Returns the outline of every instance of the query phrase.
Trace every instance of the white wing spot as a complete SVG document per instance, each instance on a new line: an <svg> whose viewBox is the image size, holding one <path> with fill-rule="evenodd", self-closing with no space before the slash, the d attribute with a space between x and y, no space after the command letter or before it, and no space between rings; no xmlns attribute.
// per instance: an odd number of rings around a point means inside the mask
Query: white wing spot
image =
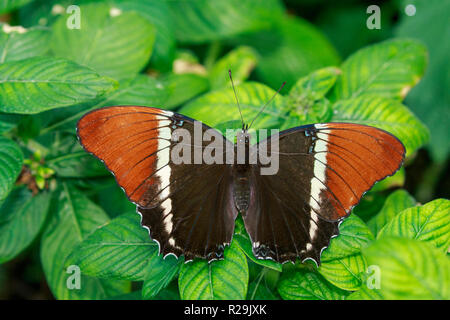
<svg viewBox="0 0 450 320"><path fill-rule="evenodd" d="M318 229L317 225L319 218L315 211L319 211L320 207L320 194L325 188L324 184L326 183L326 170L327 158L326 156L328 149L327 147L328 135L317 132L316 136L322 140L316 140L314 148L315 155L314 156L314 166L313 171L314 175L311 180L311 186L310 191L311 195L309 204L311 208L310 215L311 222L310 220L309 234L311 242L307 244L306 249L309 250L312 248L312 241L316 238ZM326 125L318 124L314 126L316 129L320 129L327 128Z"/></svg>
<svg viewBox="0 0 450 320"><path fill-rule="evenodd" d="M157 161L156 168L157 172L156 174L161 182L161 188L162 190L159 195L159 199L162 201L161 206L166 217L163 222L165 229L170 236L173 226L173 220L172 222L173 215L170 213L172 209L172 202L169 196L170 194L170 186L171 168L168 164L170 159L170 141L158 139L158 144ZM171 135L171 131L170 127L166 127L158 129L158 137L163 137Z"/></svg>

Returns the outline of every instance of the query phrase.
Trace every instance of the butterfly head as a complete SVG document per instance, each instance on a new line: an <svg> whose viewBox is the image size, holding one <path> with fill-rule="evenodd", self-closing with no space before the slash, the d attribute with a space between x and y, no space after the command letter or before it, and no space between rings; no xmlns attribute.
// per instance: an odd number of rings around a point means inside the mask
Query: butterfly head
<svg viewBox="0 0 450 320"><path fill-rule="evenodd" d="M243 124L242 129L241 131L236 134L236 142L237 144L241 144L245 146L248 146L251 140L251 136L248 130L248 125Z"/></svg>

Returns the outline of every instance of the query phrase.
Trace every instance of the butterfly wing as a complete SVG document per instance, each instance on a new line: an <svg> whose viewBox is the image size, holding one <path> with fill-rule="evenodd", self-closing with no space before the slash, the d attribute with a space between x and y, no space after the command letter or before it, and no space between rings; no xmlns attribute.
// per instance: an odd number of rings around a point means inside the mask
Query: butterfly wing
<svg viewBox="0 0 450 320"><path fill-rule="evenodd" d="M86 150L100 159L113 174L131 202L137 204L137 210L142 216L142 225L148 229L152 238L157 241L163 254L185 255L186 261L197 257L206 258L210 260L222 258L224 246L230 243L237 213L232 202L231 185L231 167L225 164L194 164L194 153L203 153L209 144L206 140L193 141L195 127L194 120L176 113L155 108L134 106L116 106L94 110L81 118L77 126L77 132L80 142ZM174 162L171 156L173 149L179 147L185 147L179 154L186 157L182 165ZM215 130L213 140L223 145L224 149L233 145ZM184 129L193 139L189 140L180 137L174 140L174 130ZM202 135L212 129L202 123L199 130Z"/></svg>
<svg viewBox="0 0 450 320"><path fill-rule="evenodd" d="M279 171L273 175L260 175L261 165L252 166L252 194L254 198L244 217L245 225L253 243L253 251L256 257L276 260L280 262L293 261L298 257L303 260L309 258L319 263L322 250L329 245L330 239L339 233L338 226L342 219L349 215L353 207L358 204L362 196L378 181L396 172L404 161L405 149L401 142L392 135L380 129L363 125L344 123L325 123L294 128L281 132L278 139L279 157ZM271 141L277 138L271 137L265 141L268 150L272 152Z"/></svg>

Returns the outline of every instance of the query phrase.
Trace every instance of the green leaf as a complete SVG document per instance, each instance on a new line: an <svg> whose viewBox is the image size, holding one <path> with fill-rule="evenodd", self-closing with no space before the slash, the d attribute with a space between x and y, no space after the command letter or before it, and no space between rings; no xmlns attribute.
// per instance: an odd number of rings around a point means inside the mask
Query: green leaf
<svg viewBox="0 0 450 320"><path fill-rule="evenodd" d="M376 288L370 289L367 287L363 286L358 290L352 293L346 297L346 300L381 300L384 298Z"/></svg>
<svg viewBox="0 0 450 320"><path fill-rule="evenodd" d="M415 38L425 44L429 52L429 65L423 79L411 91L406 98L406 103L413 111L430 129L431 134L430 147L433 156L440 162L444 162L450 153L450 139L448 139L448 121L441 121L445 119L450 119L450 96L447 91L450 86L450 80L448 62L448 53L450 49L450 44L447 40L450 34L450 25L448 21L448 12L450 12L450 2L437 0L404 0L397 2L400 14L398 23L394 31L394 36ZM407 16L404 12L404 8L409 4L415 5L417 14L413 17Z"/></svg>
<svg viewBox="0 0 450 320"><path fill-rule="evenodd" d="M40 131L42 127L42 125L39 117L34 116L30 115L22 115L21 120L18 124L17 129L13 132L11 133L16 134L17 134L18 137L26 143L35 138L38 136Z"/></svg>
<svg viewBox="0 0 450 320"><path fill-rule="evenodd" d="M251 282L248 287L247 300L279 300L279 296L278 298L267 286L263 285L257 285L257 283L253 282Z"/></svg>
<svg viewBox="0 0 450 320"><path fill-rule="evenodd" d="M155 29L147 20L137 13L117 11L105 4L90 4L81 7L80 29L72 29L67 27L67 16L60 17L53 26L53 32L51 42L51 48L56 56L66 58L85 66L91 67L101 74L120 79L132 76L142 70L150 58L155 37Z"/></svg>
<svg viewBox="0 0 450 320"><path fill-rule="evenodd" d="M134 212L129 214L124 214L116 218L105 224L89 236L74 249L67 263L78 265L84 274L100 278L111 279L143 280L147 272L147 266L153 257L158 257L158 247L157 243L151 240L147 231L141 225L140 220L140 216Z"/></svg>
<svg viewBox="0 0 450 320"><path fill-rule="evenodd" d="M446 253L450 246L450 200L444 199L436 199L422 206L418 206L406 209L397 215L379 231L378 238L383 238L389 236L397 236L429 242Z"/></svg>
<svg viewBox="0 0 450 320"><path fill-rule="evenodd" d="M406 177L405 176L405 167L401 167L395 174L375 183L375 184L370 191L375 192L382 191L387 189L403 187L405 182Z"/></svg>
<svg viewBox="0 0 450 320"><path fill-rule="evenodd" d="M90 69L82 67L72 62L63 59L59 59L42 57L36 57L24 60L8 62L0 65L0 111L11 113L16 113L29 114L42 112L42 111L71 105L95 98L112 89L115 83L112 79L101 77Z"/></svg>
<svg viewBox="0 0 450 320"><path fill-rule="evenodd" d="M304 124L330 122L333 113L330 102L324 97L334 84L340 72L340 70L334 67L326 67L313 72L306 76L299 79L291 89L288 97L287 98L287 103L290 110L289 117L283 125L281 129L286 129L298 126Z"/></svg>
<svg viewBox="0 0 450 320"><path fill-rule="evenodd" d="M52 292L57 299L102 299L129 292L130 287L128 282L121 281L103 280L92 278L82 275L80 285L81 289L69 289L66 282L70 280L71 273L67 273L66 265L67 259L74 248L85 239L100 226L108 222L108 218L102 209L89 200L84 194L69 185L63 183L63 189L59 192L59 196L56 200L52 209L53 215L45 230L41 240L41 260L44 272L49 286ZM83 268L81 272L83 275Z"/></svg>
<svg viewBox="0 0 450 320"><path fill-rule="evenodd" d="M4 114L0 113L0 133L4 133L9 131L16 127L19 123L21 121L22 117L21 115L9 114Z"/></svg>
<svg viewBox="0 0 450 320"><path fill-rule="evenodd" d="M362 198L360 202L352 211L352 212L364 221L367 221L376 215L382 208L386 200L388 195L384 192L373 192L369 191L369 192L365 194Z"/></svg>
<svg viewBox="0 0 450 320"><path fill-rule="evenodd" d="M158 295L152 299L155 300L180 300L179 289L176 282L170 282L172 283L168 285L168 287L160 291Z"/></svg>
<svg viewBox="0 0 450 320"><path fill-rule="evenodd" d="M183 258L176 258L173 256L168 256L163 259L161 256L154 255L151 258L149 263L146 268L148 270L146 275L144 281L142 288L142 299L149 299L153 298L172 281L179 271L182 264L183 264L184 260Z"/></svg>
<svg viewBox="0 0 450 320"><path fill-rule="evenodd" d="M338 287L345 290L357 290L362 286L366 277L367 263L364 257L360 253L353 255L344 257L339 259L327 261L320 266L318 270L320 274L326 278L329 282Z"/></svg>
<svg viewBox="0 0 450 320"><path fill-rule="evenodd" d="M395 99L402 100L413 86L419 81L423 74L427 63L427 50L422 44L414 40L402 39L393 39L369 46L358 51L349 57L341 66L342 74L337 82L332 95L333 100L355 98L365 94L375 94L390 99Z"/></svg>
<svg viewBox="0 0 450 320"><path fill-rule="evenodd" d="M164 1L144 0L137 1L133 0L112 0L113 5L123 11L134 11L146 18L155 28L156 34L153 53L151 58L152 66L159 70L167 71L171 69L173 60L175 55L175 37L173 24L169 13L169 9L167 5Z"/></svg>
<svg viewBox="0 0 450 320"><path fill-rule="evenodd" d="M240 121L240 117L234 94L232 88L225 88L210 92L200 97L189 103L180 109L180 113L204 122L213 127L222 122L236 120ZM243 118L248 124L256 115L262 106L270 100L275 93L271 88L259 83L252 82L242 84L236 87ZM276 127L280 123L283 116L283 110L285 107L285 101L284 97L278 94L274 99L265 109L261 115L254 122L253 128L270 128Z"/></svg>
<svg viewBox="0 0 450 320"><path fill-rule="evenodd" d="M213 2L206 0L173 0L166 1L169 7L176 37L180 42L199 43L213 40L215 41L233 36L245 32L269 28L272 22L273 16L279 16L282 11L282 7L278 0L267 0L262 7L258 0L239 0L217 1Z"/></svg>
<svg viewBox="0 0 450 320"><path fill-rule="evenodd" d="M247 295L247 300L279 300L278 295L271 290L276 288L271 288L269 287L266 275L268 269L263 268L260 272L255 280L249 283Z"/></svg>
<svg viewBox="0 0 450 320"><path fill-rule="evenodd" d="M386 200L382 208L377 215L370 219L367 224L373 234L377 235L380 230L388 223L398 214L405 209L412 207L416 204L415 200L407 191L403 190L397 190L390 195Z"/></svg>
<svg viewBox="0 0 450 320"><path fill-rule="evenodd" d="M224 87L231 86L228 70L231 70L234 84L237 85L243 82L247 79L254 68L257 64L258 58L257 53L252 48L245 46L241 46L232 50L214 64L209 73L210 80L212 89L216 89Z"/></svg>
<svg viewBox="0 0 450 320"><path fill-rule="evenodd" d="M118 90L109 95L102 104L102 106L108 105L140 105L160 107L167 101L170 91L162 81L153 78L146 75L137 75L136 77L127 79L120 81Z"/></svg>
<svg viewBox="0 0 450 320"><path fill-rule="evenodd" d="M48 51L49 45L50 33L48 29L40 28L20 29L19 27L11 27L4 23L0 31L0 63L3 63L7 61L20 60L37 56L45 55Z"/></svg>
<svg viewBox="0 0 450 320"><path fill-rule="evenodd" d="M323 252L321 256L321 262L324 263L360 253L361 248L366 247L370 242L374 240L374 236L364 222L360 218L355 215L351 215L341 223L339 227L339 235L331 239L330 244Z"/></svg>
<svg viewBox="0 0 450 320"><path fill-rule="evenodd" d="M46 218L50 202L50 198L49 194L45 192L34 196L31 193L25 186L15 188L0 207L0 264L12 259L29 246L38 234Z"/></svg>
<svg viewBox="0 0 450 320"><path fill-rule="evenodd" d="M169 71L172 67L175 51L175 39L173 27L167 4L163 1L145 0L107 0L111 8L116 8L124 12L133 12L139 14L155 27L156 35L154 45L154 49L151 58L151 67L163 71ZM20 20L23 24L28 26L41 25L50 26L58 17L62 15L69 6L75 4L85 4L95 2L106 2L102 0L83 0L74 2L73 0L35 0L20 11ZM63 8L62 13L56 13L54 9L56 4ZM64 17L69 18L65 14Z"/></svg>
<svg viewBox="0 0 450 320"><path fill-rule="evenodd" d="M328 91L332 88L341 72L339 68L333 67L327 67L315 71L306 76L301 78L294 84L290 90L289 95L300 102L306 102L310 100L315 101L324 98Z"/></svg>
<svg viewBox="0 0 450 320"><path fill-rule="evenodd" d="M188 101L209 89L209 82L207 78L203 76L195 74L186 73L184 74L169 74L165 76L161 77L160 81L167 92L167 99L162 105L164 109L172 109Z"/></svg>
<svg viewBox="0 0 450 320"><path fill-rule="evenodd" d="M56 175L60 177L83 178L95 177L102 176L106 176L110 174L105 168L103 164L92 156L84 151L79 151L72 153L63 155L46 160L46 164L55 171Z"/></svg>
<svg viewBox="0 0 450 320"><path fill-rule="evenodd" d="M60 110L57 113L51 112L44 113L40 115L44 120L47 119L47 128L41 131L41 135L57 129L67 129L73 133L77 122L86 112L106 106L121 105L138 105L159 107L164 106L165 102L169 99L169 89L160 81L145 75L139 75L129 79L124 79L119 82L118 89L105 96L101 99Z"/></svg>
<svg viewBox="0 0 450 320"><path fill-rule="evenodd" d="M21 171L22 167L23 159L23 155L21 150L17 144L13 141L3 137L0 137L0 203L5 199L13 187Z"/></svg>
<svg viewBox="0 0 450 320"><path fill-rule="evenodd" d="M204 260L197 260L183 265L178 280L181 298L184 300L190 299L195 300L200 300L245 299L247 290L249 275L248 267L245 255L237 246L233 241L230 246L225 249L224 256L224 260L214 261L210 263Z"/></svg>
<svg viewBox="0 0 450 320"><path fill-rule="evenodd" d="M373 245L363 250L363 253L370 265L376 265L380 268L381 276L381 282L379 292L384 299L435 299L446 300L450 299L450 259L444 254L430 244L416 240L401 238L391 238L387 237L376 241Z"/></svg>
<svg viewBox="0 0 450 320"><path fill-rule="evenodd" d="M11 11L20 7L23 6L33 0L2 0L0 3L0 13L2 13L11 12Z"/></svg>
<svg viewBox="0 0 450 320"><path fill-rule="evenodd" d="M393 17L396 12L393 12L393 3L382 2L376 3L380 7L381 15L366 14L369 4L362 2L353 2L349 5L327 7L323 0L321 9L318 13L318 17L314 21L326 35L329 40L334 44L336 48L343 57L348 57L350 54L367 45L378 42L391 37L395 22ZM370 29L366 27L366 23L373 17L379 18L381 29ZM402 10L405 10L403 5Z"/></svg>
<svg viewBox="0 0 450 320"><path fill-rule="evenodd" d="M286 88L292 87L300 77L308 75L312 71L328 66L337 65L340 60L334 48L320 31L314 26L305 20L295 17L284 17L277 20L277 24L271 31L267 32L266 31L242 38L242 42L255 48L261 56L261 58L256 69L256 73L265 83L274 88L279 88L284 81L286 81Z"/></svg>
<svg viewBox="0 0 450 320"><path fill-rule="evenodd" d="M328 282L319 274L303 269L297 271L288 273L282 277L278 287L278 291L282 298L286 300L343 300L347 294L344 290L339 289Z"/></svg>
<svg viewBox="0 0 450 320"><path fill-rule="evenodd" d="M332 120L336 122L351 122L368 125L380 128L385 130L396 136L405 145L407 157L429 140L429 133L427 128L403 105L399 101L372 95L364 95L353 99L340 100L333 105L334 114Z"/></svg>
<svg viewBox="0 0 450 320"><path fill-rule="evenodd" d="M321 264L318 270L326 279L339 288L346 290L355 290L360 287L364 279L367 265L365 260L361 255L361 249L367 246L373 241L374 237L362 220L355 215L351 215L342 222L339 228L340 232L339 236L331 239L329 247L325 249L321 257Z"/></svg>
<svg viewBox="0 0 450 320"><path fill-rule="evenodd" d="M106 180L101 190L94 191L97 195L96 199L98 204L107 212L108 216L114 218L119 216L125 213L136 213L136 207L133 203L129 201L126 195L121 188L117 183L114 178L110 175ZM102 179L94 179L98 181Z"/></svg>
<svg viewBox="0 0 450 320"><path fill-rule="evenodd" d="M140 290L136 290L128 293L117 295L112 297L108 297L107 300L119 300L117 301L124 300L142 300L141 293L141 291Z"/></svg>

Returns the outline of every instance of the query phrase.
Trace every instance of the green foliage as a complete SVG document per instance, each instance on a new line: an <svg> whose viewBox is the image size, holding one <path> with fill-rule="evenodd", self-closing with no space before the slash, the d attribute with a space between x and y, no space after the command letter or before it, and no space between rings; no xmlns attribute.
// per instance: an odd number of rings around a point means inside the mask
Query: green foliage
<svg viewBox="0 0 450 320"><path fill-rule="evenodd" d="M278 290L283 299L296 300L342 300L348 293L345 291L333 286L322 277L319 274L305 270L300 270L293 273L288 273L279 283Z"/></svg>
<svg viewBox="0 0 450 320"><path fill-rule="evenodd" d="M55 212L45 229L41 241L41 258L43 267L47 281L54 295L59 299L97 299L128 292L129 288L129 284L125 282L119 282L111 280L102 280L95 278L91 278L84 276L81 280L84 284L80 290L70 290L66 284L68 280L67 265L67 259L74 248L99 226L105 223L109 220L103 210L92 202L84 195L79 191L64 182L61 191L55 194L55 203L52 208Z"/></svg>
<svg viewBox="0 0 450 320"><path fill-rule="evenodd" d="M0 3L0 13L9 12L17 8L26 4L33 0L2 0Z"/></svg>
<svg viewBox="0 0 450 320"><path fill-rule="evenodd" d="M363 284L364 276L367 266L367 264L360 251L367 246L374 238L374 237L364 222L355 215L352 215L340 225L340 235L332 239L329 247L322 253L322 263L319 267L318 270L326 279L339 288L346 290L356 290Z"/></svg>
<svg viewBox="0 0 450 320"><path fill-rule="evenodd" d="M405 209L396 216L379 231L378 238L390 236L398 236L425 241L431 243L442 250L443 252L447 252L450 245L450 201L445 199L437 199L422 206Z"/></svg>
<svg viewBox="0 0 450 320"><path fill-rule="evenodd" d="M246 80L256 65L258 60L258 56L254 49L245 46L241 46L231 51L214 64L209 73L210 80L212 89L216 89L231 86L230 80L228 76L228 70L232 70L234 84L237 85Z"/></svg>
<svg viewBox="0 0 450 320"><path fill-rule="evenodd" d="M285 80L286 85L254 122L252 128L285 129L311 123L341 121L368 124L391 132L403 142L407 150L406 164L414 163L417 151L430 141L433 152L441 162L448 154L446 107L448 80L442 66L447 56L445 37L445 11L438 5L412 1L426 14L415 17L414 27L403 16L394 34L402 36L414 36L425 43L409 38L386 39L390 32L371 33L365 29L353 43L326 38L319 27L334 35L349 29L356 10L344 14L342 8L322 16L339 15L325 23L313 24L300 17L289 14L281 1L236 0L218 1L196 0L144 1L126 0L36 0L0 1L0 13L5 13L0 29L0 279L8 269L2 266L14 259L30 262L56 299L450 299L449 285L450 207L447 199L421 199L411 182L416 173L409 167L380 182L365 196L349 218L340 223L340 232L323 252L320 266L308 260L293 265L255 258L242 218L238 217L232 242L225 250L225 260L210 262L159 255L159 246L140 225L140 217L102 163L83 150L76 139L75 124L84 113L103 107L115 105L142 105L170 109L202 121L222 131L241 128L241 120L227 72L231 68L244 121L250 123L263 105L271 99ZM81 29L67 29L68 5L80 5ZM70 289L71 265L81 269L81 289ZM380 270L380 288L371 289L373 266ZM331 30L333 20L347 23ZM338 57L337 51L350 56ZM414 88L424 74L424 81ZM341 46L336 50L331 43Z"/></svg>
<svg viewBox="0 0 450 320"><path fill-rule="evenodd" d="M21 170L23 161L23 155L21 150L15 142L0 136L0 203L5 199L12 188Z"/></svg>
<svg viewBox="0 0 450 320"><path fill-rule="evenodd" d="M166 1L170 8L171 17L174 24L175 35L178 40L185 43L199 43L223 39L246 32L269 28L273 20L268 18L272 15L277 13L281 15L281 6L277 0L269 0L262 6L260 6L258 0L236 0L213 2L206 0L177 0L173 1Z"/></svg>
<svg viewBox="0 0 450 320"><path fill-rule="evenodd" d="M27 247L37 236L46 218L50 201L50 196L48 192L44 192L36 196L32 196L31 192L24 187L19 187L14 190L4 202L0 208L0 263L10 260Z"/></svg>
<svg viewBox="0 0 450 320"><path fill-rule="evenodd" d="M220 123L233 120L240 120L240 116L236 106L236 102L232 88L225 88L212 91L187 104L181 108L180 113L184 114L195 119L198 119L213 127ZM236 91L239 96L239 102L244 120L248 123L253 119L263 105L275 94L274 90L260 83L249 82L235 87ZM254 128L265 128L276 127L281 123L285 106L285 98L278 94L271 105L267 106L260 116L254 121ZM241 128L240 124L237 128Z"/></svg>
<svg viewBox="0 0 450 320"><path fill-rule="evenodd" d="M364 94L375 94L383 97L402 100L413 86L419 81L425 70L427 59L427 52L425 47L416 41L399 39L397 40L390 40L361 49L347 59L341 66L342 74L333 92L334 99L349 99L358 97Z"/></svg>
<svg viewBox="0 0 450 320"><path fill-rule="evenodd" d="M265 83L274 88L278 88L285 80L287 88L291 87L299 78L319 68L338 64L340 60L335 50L320 31L303 19L289 17L285 17L276 21L275 27L268 32L259 32L242 38L241 43L249 44L256 48L261 57L256 72Z"/></svg>
<svg viewBox="0 0 450 320"><path fill-rule="evenodd" d="M155 31L153 25L136 12L125 12L115 15L109 5L93 4L80 7L81 12L80 29L70 29L66 27L67 17L62 16L54 23L51 42L51 49L56 56L72 60L82 65L93 68L100 74L118 79L131 77L137 73L145 66L151 55L155 38Z"/></svg>
<svg viewBox="0 0 450 320"><path fill-rule="evenodd" d="M10 113L38 113L47 110L65 106L68 106L98 97L114 87L116 83L111 79L102 77L92 70L81 66L71 61L57 58L35 57L26 60L7 62L0 65L0 111ZM26 91L27 99L21 97Z"/></svg>
<svg viewBox="0 0 450 320"><path fill-rule="evenodd" d="M142 299L148 299L156 297L159 292L163 289L167 287L169 284L177 275L183 262L183 258L177 259L172 256L165 257L163 260L155 254L150 259L150 261L147 267L147 273L144 279L142 290Z"/></svg>
<svg viewBox="0 0 450 320"><path fill-rule="evenodd" d="M246 296L248 284L249 273L246 258L243 252L232 242L231 246L225 249L224 256L224 260L209 263L206 261L194 261L183 265L181 269L179 279L180 295L182 299L200 299L204 300L227 299L244 299Z"/></svg>
<svg viewBox="0 0 450 320"><path fill-rule="evenodd" d="M111 278L133 280L144 280L146 267L152 256L157 255L157 244L149 239L147 231L140 226L140 222L138 214L134 213L120 216L109 222L104 224L83 241L74 251L73 255L69 258L70 264L78 264L85 274L95 276L101 278Z"/></svg>
<svg viewBox="0 0 450 320"><path fill-rule="evenodd" d="M332 119L338 122L353 122L365 124L377 127L385 130L393 134L401 140L405 147L407 152L407 156L410 155L426 142L429 137L428 129L403 105L398 101L371 94L358 96L357 98L340 100L333 105L334 113Z"/></svg>
<svg viewBox="0 0 450 320"><path fill-rule="evenodd" d="M398 2L398 6L403 9L408 4L412 4L416 6L416 11L422 13L417 15L412 19L404 14L404 11L400 16L400 22L395 31L395 36L414 38L423 42L427 47L429 54L429 66L423 78L416 87L414 87L406 98L407 103L411 108L430 129L431 135L430 148L434 157L440 162L444 161L448 156L450 149L450 142L448 138L448 122L450 118L450 97L448 93L448 89L450 85L448 58L449 44L447 40L450 33L450 27L447 13L450 9L450 2L446 1L432 0L427 1L421 0L404 0Z"/></svg>
<svg viewBox="0 0 450 320"><path fill-rule="evenodd" d="M7 61L20 60L33 57L34 56L41 56L46 54L49 50L50 31L45 28L37 27L28 29L25 33L17 32L19 31L8 31L8 27L7 25L3 25L0 31L0 63L3 63Z"/></svg>
<svg viewBox="0 0 450 320"><path fill-rule="evenodd" d="M381 282L379 292L384 299L444 299L448 300L450 297L450 261L448 257L428 243L411 239L399 238L385 238L375 243L363 252L370 264L378 265L381 270Z"/></svg>
<svg viewBox="0 0 450 320"><path fill-rule="evenodd" d="M257 276L254 280L249 283L247 294L247 300L275 300L279 299L279 297L275 290L276 290L276 287L280 273L276 271L272 271L272 275L276 276L271 276L270 270L266 268L262 268Z"/></svg>
<svg viewBox="0 0 450 320"><path fill-rule="evenodd" d="M338 68L332 67L328 67L326 68L320 69L306 76L299 79L291 89L288 97L289 101L288 103L290 111L290 118L284 123L283 128L289 128L296 125L296 122L300 121L303 123L318 123L331 121L332 111L331 104L325 96L333 86L341 72Z"/></svg>
<svg viewBox="0 0 450 320"><path fill-rule="evenodd" d="M155 69L166 71L170 70L175 56L175 44L174 27L171 22L169 8L167 4L163 1L143 0L138 1L128 0L115 0L110 2L115 7L124 12L134 12L140 14L150 22L155 27L155 39L152 56L151 57ZM133 28L132 32L136 32L136 28ZM148 35L143 36L147 37Z"/></svg>
<svg viewBox="0 0 450 320"><path fill-rule="evenodd" d="M376 234L399 213L406 209L415 205L416 203L415 199L405 190L397 190L390 195L385 201L383 206L377 215L371 218L367 223L368 226L373 233Z"/></svg>
<svg viewBox="0 0 450 320"><path fill-rule="evenodd" d="M187 73L183 74L169 74L162 78L161 80L167 92L167 99L163 104L166 108L171 109L178 106L204 92L209 88L209 83L208 79L203 76L196 74Z"/></svg>

